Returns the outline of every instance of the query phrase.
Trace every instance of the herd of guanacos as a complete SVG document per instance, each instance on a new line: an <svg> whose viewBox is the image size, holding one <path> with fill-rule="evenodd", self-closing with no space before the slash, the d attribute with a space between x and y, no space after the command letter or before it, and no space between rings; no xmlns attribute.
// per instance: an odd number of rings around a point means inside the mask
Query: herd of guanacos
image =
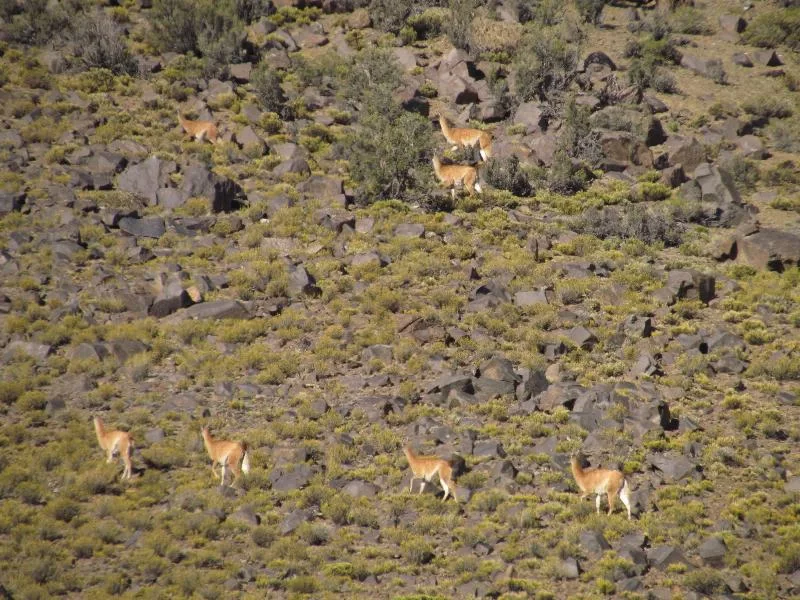
<svg viewBox="0 0 800 600"><path fill-rule="evenodd" d="M599 515L602 495L606 495L608 502L608 515L612 514L616 498L619 497L627 510L628 519L631 520L631 507L630 488L624 474L617 470L594 468L583 468L577 456L572 456L570 469L581 492L581 500L592 494L596 495L596 510ZM248 444L243 441L230 441L213 438L207 425L201 429L205 447L212 462L212 472L224 487L228 468L233 474L232 486L237 481L242 473L247 474L250 470L250 457ZM419 494L423 493L427 483L437 476L444 492L443 503L451 493L458 503L456 486L453 480L453 464L448 460L435 456L417 455L408 444L403 449L412 473L409 489L412 493L415 480L420 480ZM108 464L112 462L115 455L119 455L124 465L122 479L130 479L132 475L132 460L133 441L130 433L119 430L107 430L102 420L95 416L93 420L99 446L106 452ZM216 470L218 464L222 468L219 475Z"/></svg>
<svg viewBox="0 0 800 600"><path fill-rule="evenodd" d="M471 195L476 191L482 194L482 188L478 179L478 170L476 166L460 164L443 164L438 156L434 155L432 161L435 174L440 182L451 190L451 194L454 198L456 188L463 188ZM463 147L477 147L482 160L486 161L491 157L492 149L492 138L489 132L478 129L453 127L443 115L439 114L438 119L442 132L448 143L453 144L453 150ZM219 136L218 128L213 121L203 120L186 120L178 110L178 120L184 132L201 142L206 140L212 143L217 143Z"/></svg>
<svg viewBox="0 0 800 600"><path fill-rule="evenodd" d="M621 471L596 468L583 469L577 456L571 458L571 469L576 482L582 493L582 500L593 493L596 497L596 509L599 514L602 494L608 498L608 514L612 513L615 500L619 496L631 520L630 488L624 475ZM212 472L224 486L227 468L233 473L233 485L242 473L246 474L251 470L247 443L213 439L208 427L203 427L202 432L205 447L212 461ZM415 479L421 481L419 493L423 492L427 483L436 475L444 491L443 502L451 494L458 501L455 483L452 478L453 467L449 461L438 457L417 455L408 445L403 449L412 472L409 491L413 491ZM478 147L481 159L486 162L492 154L492 137L488 132L478 129L453 127L443 115L437 115L442 133L455 151L459 147ZM440 182L451 189L454 197L456 187L463 187L469 194L482 193L476 166L455 164L444 165L435 154L432 160L435 174ZM94 423L100 447L107 453L108 462L112 462L114 455L119 453L125 468L122 479L131 478L131 458L132 442L129 433L121 431L106 431L101 420L95 416ZM184 119L179 110L178 119L184 132L199 141L207 140L216 144L219 135L217 127L213 121ZM215 470L217 465L222 466L220 475Z"/></svg>

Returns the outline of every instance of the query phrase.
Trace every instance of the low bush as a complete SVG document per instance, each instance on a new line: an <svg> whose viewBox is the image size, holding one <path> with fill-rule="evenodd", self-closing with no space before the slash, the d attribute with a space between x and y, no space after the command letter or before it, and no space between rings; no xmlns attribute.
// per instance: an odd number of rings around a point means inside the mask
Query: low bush
<svg viewBox="0 0 800 600"><path fill-rule="evenodd" d="M395 0L371 0L369 8L369 13L374 27L383 31L393 33L398 33L404 25L411 10L411 3L407 2L399 2Z"/></svg>
<svg viewBox="0 0 800 600"><path fill-rule="evenodd" d="M491 158L484 167L484 176L486 181L495 188L509 191L516 196L529 196L533 193L533 188L527 175L521 167L519 159L516 155L506 158Z"/></svg>
<svg viewBox="0 0 800 600"><path fill-rule="evenodd" d="M665 246L676 246L680 244L682 237L682 227L674 218L668 209L660 206L651 208L641 204L634 204L621 207L609 206L599 209L590 209L575 222L579 231L593 235L601 239L612 237L618 237L622 239L637 239L647 244L663 242Z"/></svg>
<svg viewBox="0 0 800 600"><path fill-rule="evenodd" d="M744 112L755 117L765 119L777 118L778 119L787 118L793 115L793 108L791 103L785 99L775 95L765 95L750 99L742 103L741 107Z"/></svg>
<svg viewBox="0 0 800 600"><path fill-rule="evenodd" d="M558 103L562 95L575 78L580 54L580 45L569 41L564 31L559 28L534 28L524 37L514 65L516 88L516 99L520 102L537 100L550 103Z"/></svg>
<svg viewBox="0 0 800 600"><path fill-rule="evenodd" d="M281 79L277 72L270 67L265 62L261 62L254 70L251 77L250 83L253 89L254 94L261 105L267 112L274 113L285 119L289 118L291 114L291 110L287 105L287 99L281 86Z"/></svg>
<svg viewBox="0 0 800 600"><path fill-rule="evenodd" d="M456 48L463 49L469 51L471 46L471 32L472 22L475 16L475 11L478 5L477 0L449 0L449 5L451 13L447 28L447 34L450 41Z"/></svg>
<svg viewBox="0 0 800 600"><path fill-rule="evenodd" d="M584 22L594 25L599 24L601 15L605 4L605 0L575 0L575 3L577 10Z"/></svg>
<svg viewBox="0 0 800 600"><path fill-rule="evenodd" d="M795 7L782 10L770 11L759 15L749 24L743 35L744 39L750 44L769 48L773 48L779 45L785 45L794 50L800 50L800 8Z"/></svg>
<svg viewBox="0 0 800 600"><path fill-rule="evenodd" d="M135 74L138 69L137 63L128 48L121 28L103 13L97 12L90 17L79 21L74 28L71 36L76 58L84 70L96 68L107 69L116 75L123 74Z"/></svg>
<svg viewBox="0 0 800 600"><path fill-rule="evenodd" d="M738 188L744 191L749 192L754 190L759 179L759 169L755 162L738 155L734 155L720 164L720 166L730 173Z"/></svg>

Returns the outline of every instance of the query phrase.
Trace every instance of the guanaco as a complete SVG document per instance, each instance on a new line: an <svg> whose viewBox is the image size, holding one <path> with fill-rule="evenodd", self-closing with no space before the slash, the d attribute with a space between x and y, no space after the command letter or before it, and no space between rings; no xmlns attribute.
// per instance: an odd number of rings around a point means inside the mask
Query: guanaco
<svg viewBox="0 0 800 600"><path fill-rule="evenodd" d="M592 494L596 494L596 510L599 515L602 494L606 494L608 501L608 515L612 514L615 499L618 494L627 511L629 521L631 517L630 489L627 480L621 471L597 468L583 468L577 456L571 456L571 470L576 482L582 493L581 500Z"/></svg>
<svg viewBox="0 0 800 600"><path fill-rule="evenodd" d="M449 461L433 456L426 456L416 455L409 446L405 446L403 450L412 471L412 476L410 484L409 492L413 492L413 485L415 480L420 479L422 482L420 487L419 494L422 494L426 485L434 476L438 474L440 483L444 491L444 496L442 502L446 501L451 489L454 499L458 502L455 485L452 479L452 466Z"/></svg>
<svg viewBox="0 0 800 600"><path fill-rule="evenodd" d="M197 120L190 120L184 119L178 110L178 120L185 133L190 135L200 142L207 140L215 144L217 143L218 131L216 126L213 121Z"/></svg>
<svg viewBox="0 0 800 600"><path fill-rule="evenodd" d="M443 134L447 141L453 145L453 151L460 146L470 147L478 143L482 160L486 162L491 155L492 149L492 140L491 136L488 132L477 129L469 128L461 128L451 127L447 120L444 116L439 115L439 123Z"/></svg>
<svg viewBox="0 0 800 600"><path fill-rule="evenodd" d="M219 477L223 487L225 484L226 468L230 468L234 475L232 486L240 476L240 464L241 470L246 475L250 470L250 463L247 443L243 441L233 442L235 441L216 440L212 437L208 427L202 427L202 433L205 447L212 461L211 470L215 477ZM215 468L217 464L221 465L221 474L217 475Z"/></svg>
<svg viewBox="0 0 800 600"><path fill-rule="evenodd" d="M435 154L432 160L435 173L440 182L450 188L452 197L455 197L455 187L462 185L468 191L470 195L475 191L482 194L482 189L478 180L478 173L475 167L468 165L442 165L440 160Z"/></svg>
<svg viewBox="0 0 800 600"><path fill-rule="evenodd" d="M107 455L107 463L111 463L115 454L119 453L124 466L122 479L130 479L132 475L132 470L131 455L133 448L133 440L130 433L118 430L107 431L102 421L99 417L94 417L93 420L98 441L101 449L105 451Z"/></svg>

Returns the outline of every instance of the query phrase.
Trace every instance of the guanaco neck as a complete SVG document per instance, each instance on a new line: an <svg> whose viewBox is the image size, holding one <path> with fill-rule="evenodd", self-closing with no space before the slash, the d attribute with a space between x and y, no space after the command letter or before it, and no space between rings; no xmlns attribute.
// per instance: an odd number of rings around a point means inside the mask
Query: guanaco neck
<svg viewBox="0 0 800 600"><path fill-rule="evenodd" d="M433 157L433 162L434 170L437 176L441 177L441 163L440 159L436 156Z"/></svg>
<svg viewBox="0 0 800 600"><path fill-rule="evenodd" d="M440 115L439 117L439 121L442 131L445 135L445 136L449 136L450 132L450 126L448 122L444 117Z"/></svg>
<svg viewBox="0 0 800 600"><path fill-rule="evenodd" d="M576 478L583 476L584 472L577 458L573 457L570 462L572 471Z"/></svg>
<svg viewBox="0 0 800 600"><path fill-rule="evenodd" d="M95 429L98 439L102 439L105 434L104 426L100 418L94 417L93 421Z"/></svg>
<svg viewBox="0 0 800 600"><path fill-rule="evenodd" d="M208 451L211 452L213 443L214 441L208 429L204 428L202 430L202 434L205 446Z"/></svg>
<svg viewBox="0 0 800 600"><path fill-rule="evenodd" d="M416 458L416 457L413 452L409 446L405 446L403 449L404 453L406 457L409 461L410 462Z"/></svg>

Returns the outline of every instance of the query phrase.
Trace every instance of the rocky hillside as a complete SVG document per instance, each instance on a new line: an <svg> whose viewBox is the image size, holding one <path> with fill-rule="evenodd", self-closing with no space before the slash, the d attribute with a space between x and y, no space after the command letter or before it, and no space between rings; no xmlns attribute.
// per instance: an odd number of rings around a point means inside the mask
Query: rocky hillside
<svg viewBox="0 0 800 600"><path fill-rule="evenodd" d="M675 2L478 0L1 0L0 5L0 449L0 597L19 599L67 597L332 598L788 598L800 596L800 131L800 5L794 0ZM619 504L610 517L580 496L568 463L579 450L591 465L622 470L633 489L633 520ZM199 430L207 424L219 438L248 442L253 469L233 487L218 487ZM413 495L403 445L453 461L459 500L443 502L437 479ZM92 415L134 437L133 478L122 481L122 463L106 464L92 427ZM484 193L452 195L433 178L433 154L446 162L478 165ZM491 159L482 164L476 148L451 148L439 130L438 116L492 134ZM191 138L177 116L217 124L218 143Z"/></svg>

